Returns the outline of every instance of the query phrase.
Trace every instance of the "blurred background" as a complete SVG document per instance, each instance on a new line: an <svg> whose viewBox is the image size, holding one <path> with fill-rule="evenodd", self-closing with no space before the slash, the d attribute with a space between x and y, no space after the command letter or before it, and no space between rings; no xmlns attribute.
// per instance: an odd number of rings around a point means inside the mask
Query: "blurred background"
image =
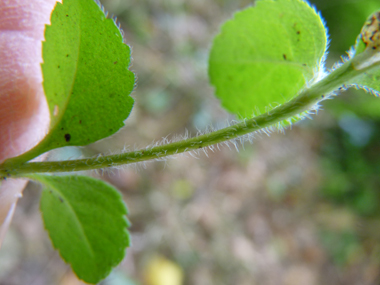
<svg viewBox="0 0 380 285"><path fill-rule="evenodd" d="M125 259L101 285L183 285L233 284L290 285L345 284L380 285L380 99L362 91L348 90L333 100L325 101L319 114L294 126L284 134L273 134L269 137L257 138L252 145L247 144L238 151L226 148L197 159L190 156L182 156L163 162L152 162L98 175L115 186L123 193L130 212L132 242ZM106 10L115 15L125 33L126 42L132 46L133 70L138 76L137 87L133 93L136 103L126 127L111 139L106 139L83 150L88 155L121 149L126 145L132 149L144 146L167 135L184 134L186 129L193 134L211 125L219 128L233 118L220 108L207 78L207 60L213 37L218 33L220 25L237 11L253 3L245 0L103 0ZM39 197L41 190L37 184L30 183L19 203L12 225L0 253L0 285L82 284L53 249L43 226L39 211ZM379 0L316 0L311 2L320 11L328 26L331 42L327 65L328 69L353 45L366 18L380 7ZM70 149L53 154L53 158L65 158L77 155L78 149Z"/></svg>

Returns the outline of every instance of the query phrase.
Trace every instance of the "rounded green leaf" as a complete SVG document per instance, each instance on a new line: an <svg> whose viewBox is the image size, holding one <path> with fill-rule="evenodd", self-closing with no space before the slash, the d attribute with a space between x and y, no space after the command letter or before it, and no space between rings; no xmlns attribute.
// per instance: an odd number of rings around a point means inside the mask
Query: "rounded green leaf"
<svg viewBox="0 0 380 285"><path fill-rule="evenodd" d="M29 177L42 183L45 187L42 194L40 206L45 226L48 231L54 247L58 249L63 259L70 264L79 278L89 283L96 283L106 277L110 272L123 258L125 254L125 249L129 244L129 234L127 230L129 223L126 217L127 210L120 194L111 186L100 180L84 176L62 176L30 175Z"/></svg>
<svg viewBox="0 0 380 285"><path fill-rule="evenodd" d="M323 72L323 62L327 44L326 30L320 17L305 1L299 0L258 0L256 5L235 14L234 18L223 25L221 32L214 41L209 60L209 74L211 82L216 88L216 95L221 101L224 108L242 118L250 117L254 114L259 114L267 112L272 108L289 100L293 97L312 80L319 76L320 72Z"/></svg>

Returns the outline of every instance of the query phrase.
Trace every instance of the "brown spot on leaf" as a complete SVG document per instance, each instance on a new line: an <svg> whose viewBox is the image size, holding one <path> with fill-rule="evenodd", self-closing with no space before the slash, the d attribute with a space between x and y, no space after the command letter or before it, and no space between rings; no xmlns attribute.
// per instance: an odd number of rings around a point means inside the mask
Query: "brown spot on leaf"
<svg viewBox="0 0 380 285"><path fill-rule="evenodd" d="M71 140L71 135L69 134L65 134L64 137L67 143L68 142Z"/></svg>

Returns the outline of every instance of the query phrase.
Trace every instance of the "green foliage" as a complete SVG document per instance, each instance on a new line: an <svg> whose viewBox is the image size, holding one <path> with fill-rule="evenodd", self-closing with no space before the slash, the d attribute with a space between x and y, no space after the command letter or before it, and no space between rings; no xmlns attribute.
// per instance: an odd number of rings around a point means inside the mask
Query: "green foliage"
<svg viewBox="0 0 380 285"><path fill-rule="evenodd" d="M379 13L375 13L369 17L363 27L355 45L355 50L354 67L357 69L363 69L367 67L380 61L378 50L380 47L380 42L378 38L380 36L380 32L379 28L380 24ZM364 89L365 91L374 93L374 94L378 95L378 90L380 90L380 69L372 69L365 73L361 74L361 75L350 80L349 83Z"/></svg>
<svg viewBox="0 0 380 285"><path fill-rule="evenodd" d="M41 165L40 172L92 169L106 162L108 166L141 161L201 148L233 139L266 128L310 110L327 95L343 85L352 85L379 90L380 70L369 55L378 55L375 51L368 52L362 42L358 41L357 57L339 67L322 79L327 41L326 31L320 17L304 0L258 0L255 6L236 13L234 18L223 25L221 33L215 38L209 60L209 75L218 97L226 109L241 118L249 118L254 113L265 115L201 136L163 146L117 155L98 158L90 160L66 161L65 167L58 163L23 163L49 150L70 145L83 146L109 136L119 130L130 113L133 106L133 99L129 96L134 86L134 74L128 70L130 63L130 49L123 42L121 33L113 21L108 19L93 0L63 0L63 4L58 3L51 17L52 24L46 28L43 50L43 84L51 115L50 131L43 141L29 152L0 166L0 177L32 173L36 165ZM41 200L41 209L44 221L54 245L80 278L91 283L99 282L123 259L125 249L129 244L127 212L121 196L114 188L103 182L88 177L76 176L47 176L26 174L26 177L36 180L45 185ZM352 205L369 216L378 208L375 202L369 210L362 206L379 197L374 191L364 191ZM336 199L342 197L333 182L325 191ZM338 171L334 181L349 187L343 175ZM163 106L159 104L153 108L159 110ZM355 156L355 167L359 161ZM351 173L357 173L357 167ZM19 171L24 166L24 172Z"/></svg>
<svg viewBox="0 0 380 285"><path fill-rule="evenodd" d="M51 121L49 133L37 148L35 156L55 148L71 145L79 146L88 144L109 136L115 133L124 125L123 121L127 118L132 109L134 100L129 96L134 86L134 74L128 70L130 63L130 48L123 41L122 34L112 19L108 19L98 5L92 0L64 0L63 4L57 3L51 18L52 25L46 27L45 36L46 40L43 44L43 61L42 68L44 80L43 84L50 111Z"/></svg>
<svg viewBox="0 0 380 285"><path fill-rule="evenodd" d="M331 40L329 48L329 58L334 57L334 61L339 60L339 57L347 51L348 47L353 45L359 33L364 22L369 15L380 8L379 1L377 0L361 0L357 1L337 0L332 1L330 0L316 0L311 1L321 13L328 27Z"/></svg>
<svg viewBox="0 0 380 285"><path fill-rule="evenodd" d="M234 18L223 25L221 33L215 38L209 59L209 71L211 83L216 87L216 95L227 110L243 118L251 117L253 113L265 113L273 106L282 104L294 97L308 82L314 78L323 67L321 65L327 42L325 29L320 18L306 2L298 0L291 0L269 1L257 1L256 6L236 13Z"/></svg>
<svg viewBox="0 0 380 285"><path fill-rule="evenodd" d="M329 28L329 33L331 38L331 42L329 48L329 60L338 61L340 56L352 45L360 32L362 25L371 13L380 9L380 4L378 0L366 0L356 1L336 0L333 2L329 0L319 0L314 3L323 16ZM367 117L376 118L380 117L380 100L373 96L365 96L362 92L351 89L349 92L345 92L344 96L339 96L331 100L326 101L323 105L325 110L329 110L332 115L338 118L348 112L354 113L360 117Z"/></svg>
<svg viewBox="0 0 380 285"><path fill-rule="evenodd" d="M60 176L30 175L31 178L40 182L45 186L41 199L41 210L45 226L48 231L54 247L58 249L63 259L70 264L78 277L89 283L96 283L107 276L113 267L117 265L124 257L125 249L129 244L129 234L127 230L129 223L126 217L127 211L119 192L103 181L84 176Z"/></svg>
<svg viewBox="0 0 380 285"><path fill-rule="evenodd" d="M325 109L330 110L332 115L338 118L345 114L350 113L354 114L359 117L367 117L371 118L376 119L380 118L380 101L377 97L373 96L364 96L361 94L354 94L350 93L345 94L345 96L339 97L333 100L326 101L324 105Z"/></svg>
<svg viewBox="0 0 380 285"><path fill-rule="evenodd" d="M355 79L348 83L358 87L377 96L379 95L378 89L379 91L380 89L380 69L375 69L377 70L372 70L360 76L355 78Z"/></svg>
<svg viewBox="0 0 380 285"><path fill-rule="evenodd" d="M339 231L335 232L330 230L325 230L321 232L321 239L322 243L326 248L328 253L329 253L335 264L342 266L346 265L349 261L351 256L356 253L356 251L360 250L359 244L359 240L355 233L348 231Z"/></svg>
<svg viewBox="0 0 380 285"><path fill-rule="evenodd" d="M360 217L374 217L380 215L380 195L379 191L380 179L378 174L380 171L380 134L373 131L380 128L380 122L365 121L353 116L349 117L347 115L340 120L341 127L338 126L325 130L321 152L322 161L321 166L323 177L323 183L321 189L322 198L337 205L343 206ZM368 133L365 134L366 128Z"/></svg>

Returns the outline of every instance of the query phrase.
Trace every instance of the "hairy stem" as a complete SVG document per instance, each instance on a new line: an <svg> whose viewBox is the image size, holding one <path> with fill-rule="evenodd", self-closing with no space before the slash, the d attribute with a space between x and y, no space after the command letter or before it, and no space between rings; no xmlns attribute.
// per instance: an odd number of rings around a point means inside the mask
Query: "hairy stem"
<svg viewBox="0 0 380 285"><path fill-rule="evenodd" d="M330 93L350 82L356 77L378 66L378 62L363 69L355 69L356 57L345 63L322 79L303 91L297 96L288 102L275 108L269 112L216 131L184 140L154 147L120 154L104 156L100 156L93 158L64 161L38 162L32 162L15 165L14 167L8 164L5 166L0 164L0 177L22 176L29 173L56 172L64 172L90 170L139 162L160 158L176 154L199 149L230 140L277 124L294 116L299 115L308 110L312 110L314 105L325 99L325 95Z"/></svg>

